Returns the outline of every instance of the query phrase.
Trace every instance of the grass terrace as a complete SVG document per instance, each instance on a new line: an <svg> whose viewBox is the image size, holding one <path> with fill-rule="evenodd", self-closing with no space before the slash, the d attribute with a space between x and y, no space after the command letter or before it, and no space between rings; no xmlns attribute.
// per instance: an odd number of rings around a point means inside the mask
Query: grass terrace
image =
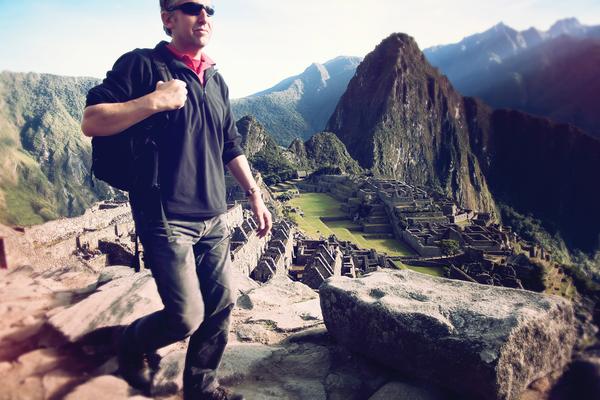
<svg viewBox="0 0 600 400"><path fill-rule="evenodd" d="M372 248L379 252L386 253L391 256L413 255L414 253L407 245L393 238L374 238L360 232L361 226L354 223L350 219L346 219L347 215L340 210L341 203L329 194L325 193L301 193L300 196L289 201L287 204L302 211L305 215L291 214L291 218L298 224L299 228L312 238L317 239L321 236L327 237L333 233L338 239L350 241L362 248L368 249ZM320 217L337 217L341 218L340 220L324 222Z"/></svg>
<svg viewBox="0 0 600 400"><path fill-rule="evenodd" d="M442 268L431 267L427 267L407 266L403 265L404 268L414 271L433 276L438 277L444 277L444 274Z"/></svg>

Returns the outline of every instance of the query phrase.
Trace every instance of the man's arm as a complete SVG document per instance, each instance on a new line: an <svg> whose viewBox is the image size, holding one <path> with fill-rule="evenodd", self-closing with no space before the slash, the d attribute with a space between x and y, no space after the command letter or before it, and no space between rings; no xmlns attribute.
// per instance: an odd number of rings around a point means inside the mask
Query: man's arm
<svg viewBox="0 0 600 400"><path fill-rule="evenodd" d="M84 111L81 127L83 133L87 136L108 136L117 134L158 112L173 110L183 107L187 98L187 91L185 82L178 80L172 80L166 83L158 82L155 91L136 99L125 102L117 103L103 103L86 107Z"/></svg>
<svg viewBox="0 0 600 400"><path fill-rule="evenodd" d="M258 189L248 197L253 212L259 224L258 236L262 238L267 235L271 229L272 225L272 218L271 214L266 207L263 200L259 189L252 175L247 159L245 155L239 155L230 161L226 166L245 192L252 188Z"/></svg>

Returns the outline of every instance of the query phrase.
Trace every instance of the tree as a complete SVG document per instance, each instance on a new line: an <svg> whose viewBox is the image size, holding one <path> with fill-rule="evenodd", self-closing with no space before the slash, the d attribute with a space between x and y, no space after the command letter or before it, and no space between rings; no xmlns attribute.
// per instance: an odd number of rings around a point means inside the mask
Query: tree
<svg viewBox="0 0 600 400"><path fill-rule="evenodd" d="M440 243L440 247L444 255L450 256L458 254L460 251L460 245L458 241L454 240L441 240Z"/></svg>

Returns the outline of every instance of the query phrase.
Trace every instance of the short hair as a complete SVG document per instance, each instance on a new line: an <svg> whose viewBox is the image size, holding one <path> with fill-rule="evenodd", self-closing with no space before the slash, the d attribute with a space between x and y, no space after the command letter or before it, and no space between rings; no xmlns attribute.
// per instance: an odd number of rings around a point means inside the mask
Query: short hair
<svg viewBox="0 0 600 400"><path fill-rule="evenodd" d="M161 12L163 11L167 11L167 9L171 7L177 0L159 0L159 1ZM165 26L163 26L163 28L165 32L168 36L171 36L171 30Z"/></svg>
<svg viewBox="0 0 600 400"><path fill-rule="evenodd" d="M161 11L165 11L165 10L173 5L177 0L159 0Z"/></svg>

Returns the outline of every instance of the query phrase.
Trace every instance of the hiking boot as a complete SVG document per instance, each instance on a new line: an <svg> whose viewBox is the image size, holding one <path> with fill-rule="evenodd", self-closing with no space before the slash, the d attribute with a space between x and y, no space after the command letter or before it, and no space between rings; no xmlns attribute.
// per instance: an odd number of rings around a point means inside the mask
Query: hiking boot
<svg viewBox="0 0 600 400"><path fill-rule="evenodd" d="M145 393L149 393L152 381L152 372L147 359L144 354L135 354L123 352L120 352L118 356L119 370L116 372L133 387L142 391Z"/></svg>
<svg viewBox="0 0 600 400"><path fill-rule="evenodd" d="M117 373L133 387L147 393L149 393L152 381L152 372L146 355L134 352L128 349L123 339L124 335L124 328L120 333L120 338L118 339L117 356L119 367Z"/></svg>
<svg viewBox="0 0 600 400"><path fill-rule="evenodd" d="M219 385L216 389L210 392L200 394L193 400L245 400L244 396L238 393L235 393L229 389Z"/></svg>

